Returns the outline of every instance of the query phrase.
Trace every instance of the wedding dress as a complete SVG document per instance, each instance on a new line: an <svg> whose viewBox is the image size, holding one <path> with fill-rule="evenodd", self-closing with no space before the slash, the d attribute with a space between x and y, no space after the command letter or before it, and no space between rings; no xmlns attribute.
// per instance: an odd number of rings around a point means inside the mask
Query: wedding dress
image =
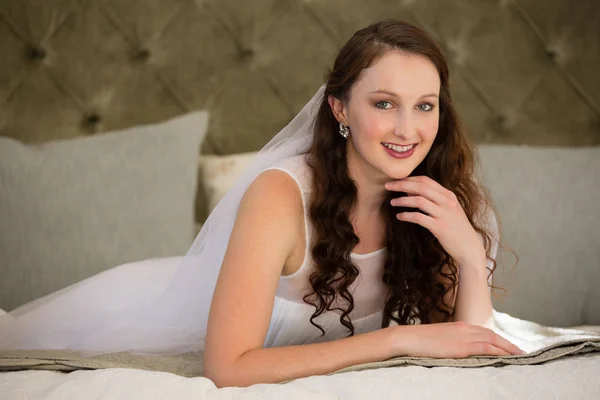
<svg viewBox="0 0 600 400"><path fill-rule="evenodd" d="M261 150L247 170L215 208L185 256L141 261L118 266L18 308L0 318L0 349L70 349L89 355L126 351L138 354L179 354L203 349L211 299L240 201L247 187L262 172L268 169L278 169L290 175L298 185L304 204L307 247L303 264L294 275L281 276L274 301L271 321L264 345L270 347L330 340L347 336L347 329L339 322L339 311L328 311L315 320L326 332L325 337L309 320L315 309L301 299L308 291L308 276L315 267L309 251L312 230L307 211L311 182L304 156L312 141L312 124L324 92L323 85L296 117ZM381 281L385 248L369 254L350 254L361 273L350 289L356 299L356 307L350 315L357 333L380 329L386 290Z"/></svg>

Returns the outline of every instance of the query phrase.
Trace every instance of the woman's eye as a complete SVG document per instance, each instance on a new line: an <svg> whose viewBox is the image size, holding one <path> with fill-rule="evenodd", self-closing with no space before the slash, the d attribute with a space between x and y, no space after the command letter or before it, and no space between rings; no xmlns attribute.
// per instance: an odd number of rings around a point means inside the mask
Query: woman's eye
<svg viewBox="0 0 600 400"><path fill-rule="evenodd" d="M431 111L433 109L433 105L429 103L423 103L418 106L419 110L424 111Z"/></svg>
<svg viewBox="0 0 600 400"><path fill-rule="evenodd" d="M377 103L376 102L376 107L383 109L387 109L391 108L391 103L388 101L381 101Z"/></svg>

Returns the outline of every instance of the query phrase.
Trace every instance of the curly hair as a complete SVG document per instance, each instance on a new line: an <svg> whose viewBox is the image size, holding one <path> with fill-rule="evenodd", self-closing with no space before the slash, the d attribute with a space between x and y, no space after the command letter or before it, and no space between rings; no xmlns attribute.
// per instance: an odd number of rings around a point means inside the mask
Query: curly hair
<svg viewBox="0 0 600 400"><path fill-rule="evenodd" d="M403 21L385 20L371 25L356 32L341 49L331 70L327 74L324 95L313 126L314 138L307 155L307 163L312 170L313 192L310 202L309 216L315 233L311 250L316 269L310 276L312 292L304 296L304 301L316 308L309 321L324 333L323 329L313 320L330 309L335 299L340 299L348 308L341 309L340 322L354 336L354 327L349 315L354 308L354 301L349 289L360 273L350 258L350 253L359 242L349 218L357 202L357 188L350 176L347 165L346 142L337 132L337 122L327 101L329 95L346 102L352 88L362 72L389 51L394 50L425 56L436 66L441 81L439 126L437 135L428 154L410 176L425 175L455 193L470 222L483 241L487 257L494 267L488 268L490 276L496 268L496 261L491 257L492 237L486 226L479 221L480 211L495 211L487 189L478 183L474 176L477 156L469 143L453 106L449 88L449 72L442 50L420 29ZM392 193L388 192L380 208L385 220L387 253L384 266L383 281L388 289L381 328L388 327L392 320L401 325L414 324L417 317L422 323L431 323L432 311L443 316L439 322L450 322L455 310L444 298L458 286L458 265L429 230L417 224L400 221L395 217L399 209L390 205ZM443 277L448 283L443 285L437 277Z"/></svg>

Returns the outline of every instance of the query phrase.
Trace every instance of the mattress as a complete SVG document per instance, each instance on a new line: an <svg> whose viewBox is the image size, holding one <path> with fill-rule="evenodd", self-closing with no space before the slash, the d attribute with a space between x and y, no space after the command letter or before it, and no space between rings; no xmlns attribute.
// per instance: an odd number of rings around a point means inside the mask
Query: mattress
<svg viewBox="0 0 600 400"><path fill-rule="evenodd" d="M201 356L197 354L163 357L134 356L124 353L86 357L61 350L0 351L0 358L0 384L0 399L80 399L83 392L86 398L125 399L140 397L147 399L178 398L222 399L226 398L261 399L376 399L381 398L442 399L600 399L600 337L597 333L599 327L590 327L586 330L548 327L493 311L494 330L527 351L527 355L498 357L480 356L457 359L442 359L418 357L399 357L384 361L357 365L322 376L313 376L276 384L259 384L246 388L218 388L208 379L201 376Z"/></svg>
<svg viewBox="0 0 600 400"><path fill-rule="evenodd" d="M354 371L325 376L315 376L296 380L283 384L259 384L244 388L218 388L209 380L203 377L187 378L172 373L120 368L112 368L97 370L79 370L69 373L50 371L31 371L7 372L0 374L0 399L81 399L84 392L86 398L120 399L143 398L148 400L169 398L186 399L287 399L385 399L389 398L462 400L477 399L600 399L600 353L595 352L535 365L472 368L403 366Z"/></svg>

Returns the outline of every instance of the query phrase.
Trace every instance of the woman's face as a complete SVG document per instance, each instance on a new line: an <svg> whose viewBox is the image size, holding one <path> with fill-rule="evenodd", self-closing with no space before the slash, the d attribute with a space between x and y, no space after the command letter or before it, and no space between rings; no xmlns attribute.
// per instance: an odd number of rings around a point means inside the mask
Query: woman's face
<svg viewBox="0 0 600 400"><path fill-rule="evenodd" d="M375 175L383 175L384 179L401 179L407 177L425 158L431 147L438 131L440 78L435 66L427 57L391 50L363 72L351 90L349 101L343 103L331 96L329 101L338 121L344 122L350 129L348 148L349 154L347 158L374 170Z"/></svg>

